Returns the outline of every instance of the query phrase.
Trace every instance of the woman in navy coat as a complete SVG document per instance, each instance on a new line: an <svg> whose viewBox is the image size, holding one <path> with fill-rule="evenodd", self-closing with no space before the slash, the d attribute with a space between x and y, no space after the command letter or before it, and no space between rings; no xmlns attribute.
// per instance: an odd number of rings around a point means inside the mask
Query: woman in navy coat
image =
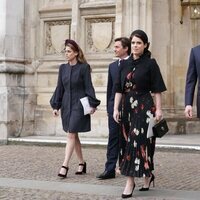
<svg viewBox="0 0 200 200"><path fill-rule="evenodd" d="M97 107L100 103L100 101L96 99L95 92L91 79L91 70L85 58L81 49L75 41L69 39L65 41L65 53L67 64L61 64L59 70L57 86L55 91L50 101L51 106L53 109L53 116L59 116L59 110L61 110L62 123L64 131L69 132L67 136L67 143L65 152L65 156L63 164L58 174L61 178L66 178L67 176L69 161L72 155L74 149L75 149L79 162L79 167L76 173L78 175L86 173L86 163L83 158L80 140L79 139L78 132L87 132L91 130L91 123L90 114L94 113ZM91 108L92 106L91 113L86 115L85 116L82 105L80 99L87 96L88 97Z"/></svg>
<svg viewBox="0 0 200 200"><path fill-rule="evenodd" d="M198 82L197 99L197 117L200 118L200 45L197 46L191 49L189 63L189 65L187 73L185 91L185 116L188 118L192 118L192 108L194 96L195 88L197 82Z"/></svg>

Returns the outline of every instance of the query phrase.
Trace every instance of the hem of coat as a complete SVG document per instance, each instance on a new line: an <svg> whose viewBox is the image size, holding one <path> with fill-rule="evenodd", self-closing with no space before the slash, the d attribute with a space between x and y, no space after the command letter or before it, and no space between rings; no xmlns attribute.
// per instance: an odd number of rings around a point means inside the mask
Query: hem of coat
<svg viewBox="0 0 200 200"><path fill-rule="evenodd" d="M66 129L68 130L63 129L65 132L70 133L68 132L76 134L77 133L81 133L90 132L91 130L92 129L84 130L72 130Z"/></svg>

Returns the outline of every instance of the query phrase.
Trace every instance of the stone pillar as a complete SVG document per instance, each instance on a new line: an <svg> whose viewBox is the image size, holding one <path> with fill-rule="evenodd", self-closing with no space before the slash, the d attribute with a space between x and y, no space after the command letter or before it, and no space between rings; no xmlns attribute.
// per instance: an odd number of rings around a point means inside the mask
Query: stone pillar
<svg viewBox="0 0 200 200"><path fill-rule="evenodd" d="M71 38L78 42L79 44L80 42L81 33L80 22L81 22L80 17L80 11L79 7L80 3L80 0L74 0L72 4L72 14L71 21L72 19L71 26Z"/></svg>
<svg viewBox="0 0 200 200"><path fill-rule="evenodd" d="M116 10L115 25L115 38L120 37L123 35L123 1L121 0L116 0Z"/></svg>
<svg viewBox="0 0 200 200"><path fill-rule="evenodd" d="M152 39L152 0L140 0L140 5L141 3L140 10L140 24L139 28L143 30L147 33L150 43L151 43Z"/></svg>
<svg viewBox="0 0 200 200"><path fill-rule="evenodd" d="M0 101L1 105L0 114L0 128L1 132L0 137L0 143L7 143L7 138L10 136L19 136L22 131L24 123L24 116L27 109L25 111L25 102L28 98L27 91L25 88L25 55L24 46L25 42L24 37L24 21L25 23L24 14L24 0L13 1L11 0L0 0L0 25L1 23L0 32ZM30 113L30 110L27 111Z"/></svg>
<svg viewBox="0 0 200 200"><path fill-rule="evenodd" d="M129 37L132 31L139 28L140 22L139 14L140 12L140 0L133 0L135 1L129 0L124 0L123 3L124 3L123 8L124 6L123 13L123 35Z"/></svg>
<svg viewBox="0 0 200 200"><path fill-rule="evenodd" d="M141 29L147 32L147 33L151 42L152 34L152 0L122 0L116 0L116 23L115 21L116 26L115 29L116 37L125 36L129 37L132 31L137 29Z"/></svg>

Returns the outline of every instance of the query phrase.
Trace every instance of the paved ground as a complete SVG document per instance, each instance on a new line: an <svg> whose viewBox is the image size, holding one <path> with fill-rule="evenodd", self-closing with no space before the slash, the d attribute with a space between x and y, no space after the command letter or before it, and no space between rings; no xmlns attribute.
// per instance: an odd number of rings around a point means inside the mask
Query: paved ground
<svg viewBox="0 0 200 200"><path fill-rule="evenodd" d="M6 146L0 146L0 199L7 200L66 200L70 199L85 200L102 200L121 199L120 197L126 180L124 176L118 175L115 179L100 181L95 178L98 173L103 171L104 167L105 157L106 152L105 148L84 147L83 152L88 166L86 175L78 176L74 174L78 164L74 154L71 162L67 179L61 180L56 176L64 156L64 147L48 146L37 146L31 145L27 146L21 145L8 145ZM186 149L158 148L155 155L155 181L156 187L151 189L149 192L139 192L138 188L142 186L142 179L136 179L136 188L132 199L143 200L166 200L191 199L200 200L200 172L199 168L200 164L200 151Z"/></svg>

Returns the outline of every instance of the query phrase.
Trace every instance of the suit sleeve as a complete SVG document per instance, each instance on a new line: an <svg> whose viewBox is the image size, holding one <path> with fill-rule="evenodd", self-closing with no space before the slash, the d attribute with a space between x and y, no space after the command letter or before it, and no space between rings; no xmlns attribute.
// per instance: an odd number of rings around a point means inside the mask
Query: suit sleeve
<svg viewBox="0 0 200 200"><path fill-rule="evenodd" d="M193 105L193 101L195 88L197 81L197 73L196 68L195 59L193 51L193 49L191 49L189 61L189 64L187 73L186 78L185 95L185 106L187 105L191 105L191 106Z"/></svg>
<svg viewBox="0 0 200 200"><path fill-rule="evenodd" d="M117 69L117 74L115 83L114 87L115 93L123 93L123 89L122 87L123 83L122 78L123 73L122 75L122 68L123 70L122 64L120 64L119 69L118 71Z"/></svg>
<svg viewBox="0 0 200 200"><path fill-rule="evenodd" d="M113 86L113 82L110 70L110 64L109 67L108 74L107 89L107 100L106 98L107 105L106 103L107 107L107 113L108 111L109 101L111 97L112 93Z"/></svg>

